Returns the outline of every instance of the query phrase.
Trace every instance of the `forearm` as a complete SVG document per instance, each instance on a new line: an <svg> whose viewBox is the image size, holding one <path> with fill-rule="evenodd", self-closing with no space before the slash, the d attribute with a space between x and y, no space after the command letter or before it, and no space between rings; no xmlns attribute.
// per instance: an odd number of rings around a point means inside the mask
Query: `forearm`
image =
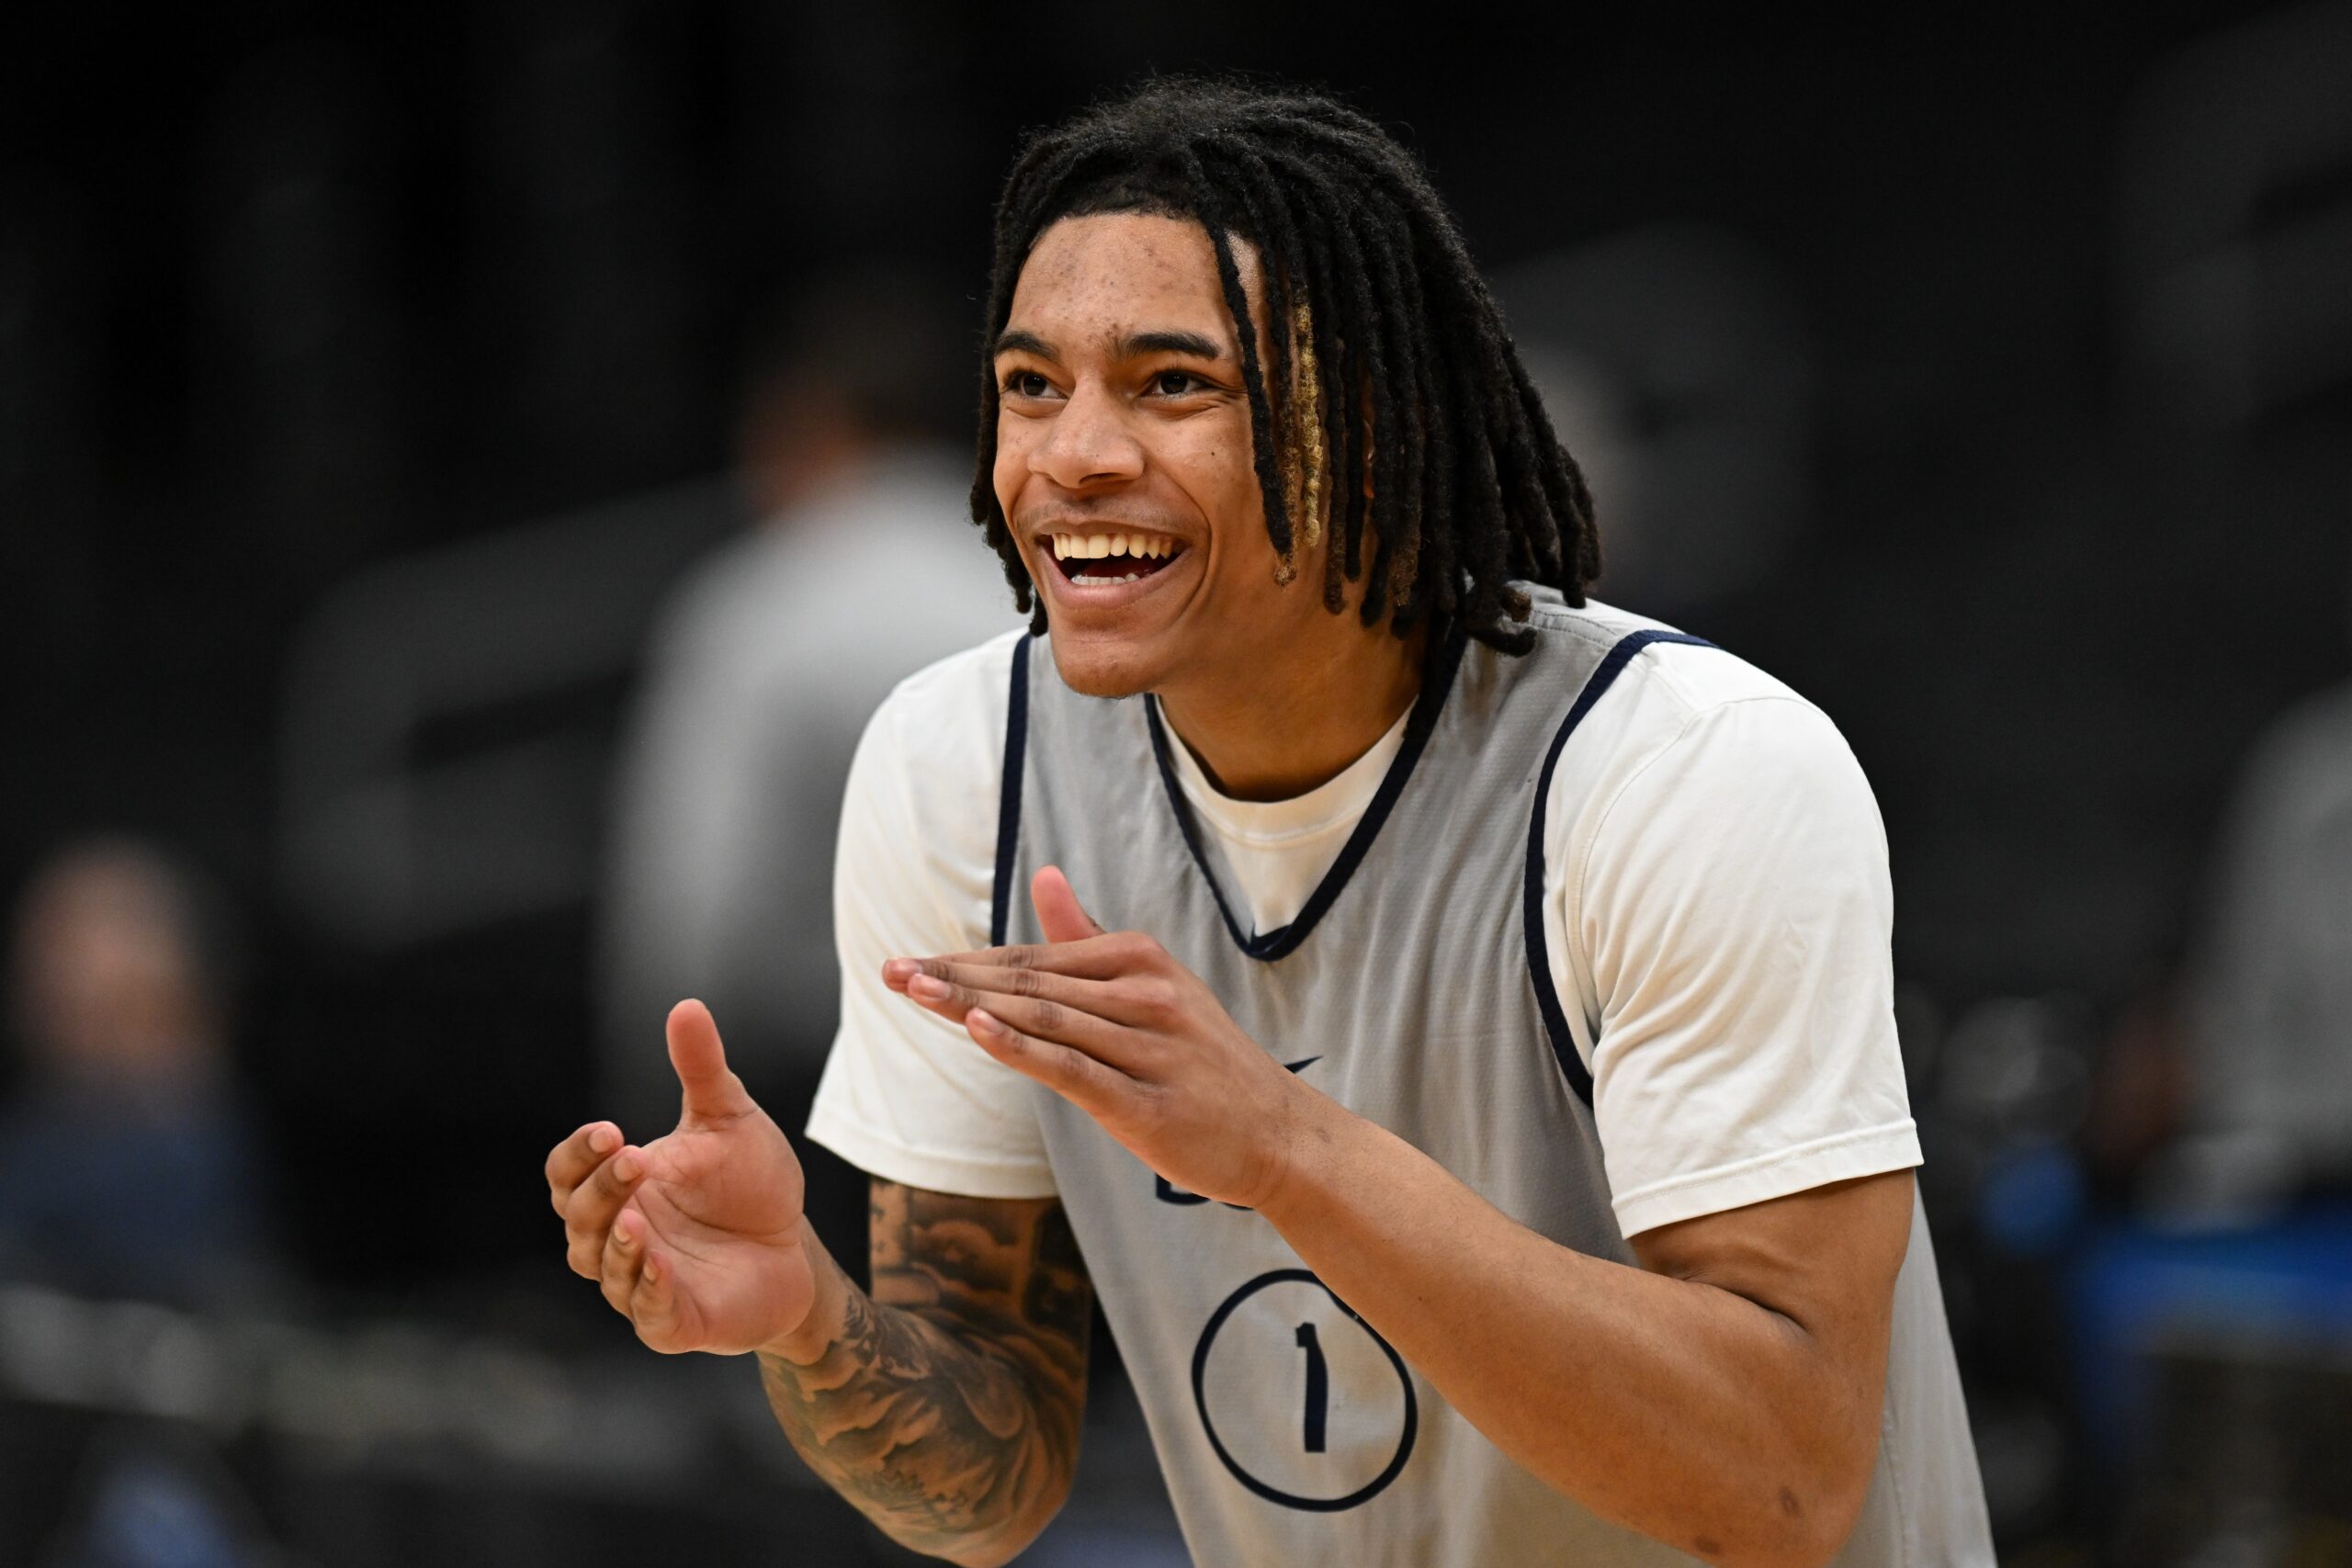
<svg viewBox="0 0 2352 1568"><path fill-rule="evenodd" d="M1072 1352L1067 1341L1023 1332L1017 1325L998 1335L982 1332L932 1290L929 1300L891 1305L859 1290L811 1235L806 1244L820 1252L817 1297L806 1324L760 1354L763 1385L779 1425L810 1468L893 1539L912 1549L978 1568L1012 1559L1049 1521L1067 1494L1076 1461L1084 1371L1082 1337ZM878 1292L907 1293L904 1276L876 1269Z"/></svg>
<svg viewBox="0 0 2352 1568"><path fill-rule="evenodd" d="M1879 1387L1840 1386L1805 1326L1727 1290L1579 1255L1514 1223L1413 1146L1324 1100L1306 1129L1311 1154L1261 1211L1318 1276L1419 1371L1462 1415L1523 1468L1604 1517L1715 1562L1770 1565L1820 1562L1837 1549L1859 1507L1874 1433Z"/></svg>

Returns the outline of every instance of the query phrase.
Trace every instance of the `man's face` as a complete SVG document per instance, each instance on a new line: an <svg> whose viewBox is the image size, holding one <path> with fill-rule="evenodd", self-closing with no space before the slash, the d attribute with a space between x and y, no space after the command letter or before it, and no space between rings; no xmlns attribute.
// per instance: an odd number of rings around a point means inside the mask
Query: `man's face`
<svg viewBox="0 0 2352 1568"><path fill-rule="evenodd" d="M1073 690L1107 697L1241 675L1321 639L1320 553L1301 550L1296 581L1279 586L1252 456L1250 417L1237 341L1207 232L1193 221L1136 213L1065 218L1042 233L1023 268L994 360L1001 397L993 484L1046 611L1058 670ZM1266 348L1256 254L1237 243L1237 262Z"/></svg>

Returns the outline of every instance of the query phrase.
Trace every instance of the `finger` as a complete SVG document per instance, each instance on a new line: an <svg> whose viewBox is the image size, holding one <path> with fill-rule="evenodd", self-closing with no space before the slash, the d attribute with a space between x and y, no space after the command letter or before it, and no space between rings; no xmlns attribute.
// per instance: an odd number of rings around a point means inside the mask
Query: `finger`
<svg viewBox="0 0 2352 1568"><path fill-rule="evenodd" d="M677 1348L678 1314L673 1261L648 1238L642 1248L644 1259L627 1311L641 1341L657 1350L672 1354Z"/></svg>
<svg viewBox="0 0 2352 1568"><path fill-rule="evenodd" d="M964 1020L967 1032L989 1055L1050 1089L1098 1120L1119 1112L1136 1090L1136 1080L1083 1051L1036 1038L1011 1027L984 1009L974 1009Z"/></svg>
<svg viewBox="0 0 2352 1568"><path fill-rule="evenodd" d="M642 1150L625 1145L577 1187L563 1212L573 1269L589 1278L598 1278L599 1259L614 1221L646 1176L646 1163Z"/></svg>
<svg viewBox="0 0 2352 1568"><path fill-rule="evenodd" d="M1102 930L1084 910L1065 874L1058 867L1047 865L1034 876L1031 888L1033 902L1039 918L1041 931L1049 942L1071 942L1103 934Z"/></svg>
<svg viewBox="0 0 2352 1568"><path fill-rule="evenodd" d="M630 1208L615 1218L601 1253L599 1276L603 1294L607 1303L625 1316L631 1315L631 1305L646 1253L648 1225L643 1212Z"/></svg>
<svg viewBox="0 0 2352 1568"><path fill-rule="evenodd" d="M1150 965L1161 950L1143 933L1124 931L1066 942L1010 945L934 955L939 961L985 966L1027 969L1088 979L1110 980ZM885 984L902 992L910 979L922 971L922 958L903 955L886 961L882 971Z"/></svg>
<svg viewBox="0 0 2352 1568"><path fill-rule="evenodd" d="M683 1089L682 1123L727 1122L756 1109L740 1079L728 1068L723 1045L709 1010L697 999L678 1002L668 1016L666 1030L670 1059Z"/></svg>
<svg viewBox="0 0 2352 1568"><path fill-rule="evenodd" d="M1005 964L960 964L953 959L911 959L916 968L899 989L921 1002L941 1000L941 982L998 997L1029 997L1125 1025L1139 1023L1148 998L1158 988L1141 980L1090 980L1082 976L1059 976L1049 968L1012 968Z"/></svg>
<svg viewBox="0 0 2352 1568"><path fill-rule="evenodd" d="M907 994L910 1000L951 1022L961 1024L975 1009L983 1010L1024 1033L1079 1049L1125 1070L1133 1070L1135 1055L1141 1043L1128 1027L1081 1006L1032 992L1001 991L970 986L924 974L910 981Z"/></svg>
<svg viewBox="0 0 2352 1568"><path fill-rule="evenodd" d="M1159 1022L1173 991L1164 977L1125 975L1108 980L1066 976L1046 970L965 963L942 958L911 961L915 969L901 989L916 1000L929 1002L944 999L940 984L1001 998L1033 998L1131 1028Z"/></svg>
<svg viewBox="0 0 2352 1568"><path fill-rule="evenodd" d="M560 1215L574 1190L592 1172L623 1145L621 1131L608 1121L585 1124L555 1146L546 1161L545 1169L552 1204Z"/></svg>

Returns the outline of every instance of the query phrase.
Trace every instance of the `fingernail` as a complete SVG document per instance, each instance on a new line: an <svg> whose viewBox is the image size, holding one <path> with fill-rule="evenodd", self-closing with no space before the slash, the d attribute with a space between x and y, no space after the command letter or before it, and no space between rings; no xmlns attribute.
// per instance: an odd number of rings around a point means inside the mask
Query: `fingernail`
<svg viewBox="0 0 2352 1568"><path fill-rule="evenodd" d="M617 1131L608 1126L602 1126L592 1132L589 1138L589 1145L593 1152L602 1155L607 1155L621 1143Z"/></svg>
<svg viewBox="0 0 2352 1568"><path fill-rule="evenodd" d="M624 1250L633 1249L637 1245L637 1239L628 1227L616 1222L615 1228L615 1235L617 1245Z"/></svg>
<svg viewBox="0 0 2352 1568"><path fill-rule="evenodd" d="M917 971L916 962L909 958L894 958L886 962L882 971L887 982L903 983L910 979Z"/></svg>
<svg viewBox="0 0 2352 1568"><path fill-rule="evenodd" d="M977 1032L990 1034L1000 1034L1004 1032L1004 1025L985 1010L974 1009L967 1016L967 1023Z"/></svg>
<svg viewBox="0 0 2352 1568"><path fill-rule="evenodd" d="M614 1166L614 1174L616 1180L625 1183L637 1179L640 1169L639 1162L632 1156L625 1155L616 1159Z"/></svg>
<svg viewBox="0 0 2352 1568"><path fill-rule="evenodd" d="M911 994L927 1000L944 1000L952 994L952 987L944 981L927 975L919 975L908 983Z"/></svg>

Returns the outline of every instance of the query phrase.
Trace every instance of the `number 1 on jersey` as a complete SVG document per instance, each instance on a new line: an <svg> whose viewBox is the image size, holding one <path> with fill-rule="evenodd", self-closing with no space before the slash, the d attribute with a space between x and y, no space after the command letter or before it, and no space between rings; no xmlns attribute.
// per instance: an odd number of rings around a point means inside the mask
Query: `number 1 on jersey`
<svg viewBox="0 0 2352 1568"><path fill-rule="evenodd" d="M1326 1422L1329 1394L1327 1365L1314 1324L1303 1323L1296 1327L1295 1343L1307 1353L1303 1431L1305 1450L1311 1453L1326 1452Z"/></svg>

